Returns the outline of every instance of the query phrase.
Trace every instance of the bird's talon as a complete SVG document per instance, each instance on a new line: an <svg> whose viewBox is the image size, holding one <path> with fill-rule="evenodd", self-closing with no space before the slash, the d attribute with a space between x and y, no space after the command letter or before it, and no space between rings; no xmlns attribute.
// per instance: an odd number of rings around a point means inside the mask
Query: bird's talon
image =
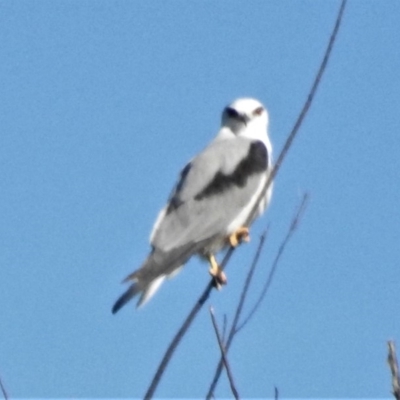
<svg viewBox="0 0 400 400"><path fill-rule="evenodd" d="M227 283L227 278L225 273L221 270L219 270L218 274L214 276L213 275L214 280L213 285L214 283L214 287L218 290L221 290L222 286L226 285Z"/></svg>
<svg viewBox="0 0 400 400"><path fill-rule="evenodd" d="M223 271L218 264L214 256L210 254L209 259L210 267L209 272L212 277L213 277L214 283L214 287L218 290L220 290L227 282L226 274Z"/></svg>
<svg viewBox="0 0 400 400"><path fill-rule="evenodd" d="M250 240L249 229L246 227L241 227L238 229L232 234L227 238L229 242L232 247L236 247L242 242L249 242Z"/></svg>

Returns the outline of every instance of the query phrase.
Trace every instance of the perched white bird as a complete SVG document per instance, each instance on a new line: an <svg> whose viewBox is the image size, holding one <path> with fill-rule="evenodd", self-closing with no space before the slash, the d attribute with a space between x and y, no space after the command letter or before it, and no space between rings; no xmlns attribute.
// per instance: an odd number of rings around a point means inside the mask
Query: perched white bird
<svg viewBox="0 0 400 400"><path fill-rule="evenodd" d="M268 135L268 113L261 103L252 98L239 98L223 110L221 127L215 139L183 168L180 177L166 206L161 211L154 225L150 238L152 250L140 268L128 276L124 281L132 281L131 285L113 306L112 312L115 313L133 297L140 294L138 307L148 301L165 279L173 275L194 255L207 259L211 264L210 272L218 286L226 282L226 277L219 267L214 257L216 252L227 246L237 246L240 241L248 240L248 226L245 226L253 208L263 189L272 168L272 148ZM272 186L270 185L258 207L257 211L250 223L265 210L271 196Z"/></svg>

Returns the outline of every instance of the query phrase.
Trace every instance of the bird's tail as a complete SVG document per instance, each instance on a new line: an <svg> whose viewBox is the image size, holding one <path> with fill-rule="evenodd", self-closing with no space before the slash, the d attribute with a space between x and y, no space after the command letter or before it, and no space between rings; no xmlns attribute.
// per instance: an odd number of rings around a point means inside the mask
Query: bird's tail
<svg viewBox="0 0 400 400"><path fill-rule="evenodd" d="M115 303L112 309L112 313L114 314L134 297L140 292L140 290L137 284L138 283L133 283L118 299Z"/></svg>
<svg viewBox="0 0 400 400"><path fill-rule="evenodd" d="M112 309L112 313L114 314L134 297L141 294L136 307L139 307L147 302L156 292L166 278L171 277L177 273L181 267L193 253L192 248L188 247L187 249L178 249L181 251L173 251L167 253L155 250L151 253L141 267L141 268L126 277L123 282L128 282L133 281L129 287L117 300Z"/></svg>

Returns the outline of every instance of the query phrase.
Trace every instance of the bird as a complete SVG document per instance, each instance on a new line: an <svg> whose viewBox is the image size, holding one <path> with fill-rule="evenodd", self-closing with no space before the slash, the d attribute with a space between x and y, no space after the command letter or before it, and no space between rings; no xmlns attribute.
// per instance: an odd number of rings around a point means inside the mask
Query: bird
<svg viewBox="0 0 400 400"><path fill-rule="evenodd" d="M165 206L159 213L154 224L150 237L151 250L141 267L126 277L123 282L131 284L118 299L112 309L113 315L134 297L140 295L137 307L144 305L154 294L166 278L171 278L195 255L208 261L210 265L209 272L214 280L215 285L218 289L227 282L226 276L216 261L215 254L225 248L231 246L236 247L241 243L249 240L249 227L254 220L264 212L271 199L272 191L272 184L265 188L267 180L272 170L272 147L268 134L269 115L262 103L253 98L238 98L223 109L220 128L215 138L198 154L187 163L180 173L179 178Z"/></svg>

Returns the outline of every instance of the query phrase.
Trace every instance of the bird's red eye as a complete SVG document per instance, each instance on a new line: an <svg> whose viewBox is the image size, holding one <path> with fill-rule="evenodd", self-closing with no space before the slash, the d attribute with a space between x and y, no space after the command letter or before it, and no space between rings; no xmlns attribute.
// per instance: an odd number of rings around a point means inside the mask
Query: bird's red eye
<svg viewBox="0 0 400 400"><path fill-rule="evenodd" d="M263 107L259 106L261 107L256 108L253 112L253 115L257 115L257 116L261 115L264 110Z"/></svg>

